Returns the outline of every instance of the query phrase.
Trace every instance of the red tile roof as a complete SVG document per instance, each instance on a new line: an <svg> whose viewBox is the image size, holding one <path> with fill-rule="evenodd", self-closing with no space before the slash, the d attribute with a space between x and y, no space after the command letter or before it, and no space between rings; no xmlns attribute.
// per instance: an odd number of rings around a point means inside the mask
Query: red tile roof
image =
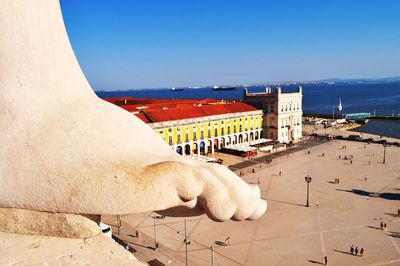
<svg viewBox="0 0 400 266"><path fill-rule="evenodd" d="M139 113L135 114L135 115L144 122L146 123L150 123L150 120L148 120L144 113Z"/></svg>
<svg viewBox="0 0 400 266"><path fill-rule="evenodd" d="M240 101L223 102L213 99L193 100L195 99L175 99L171 100L167 99L151 99L127 97L121 98L104 99L109 101L134 114L139 118L146 123L152 123L193 118L216 115L232 113L254 111L257 109ZM124 99L128 99L125 105Z"/></svg>

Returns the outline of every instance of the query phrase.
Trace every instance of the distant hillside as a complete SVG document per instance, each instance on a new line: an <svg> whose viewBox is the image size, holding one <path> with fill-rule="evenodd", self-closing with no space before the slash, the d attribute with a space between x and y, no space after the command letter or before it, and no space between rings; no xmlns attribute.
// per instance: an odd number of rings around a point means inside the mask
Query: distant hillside
<svg viewBox="0 0 400 266"><path fill-rule="evenodd" d="M364 82L368 83L375 82L400 82L400 77L387 77L383 78L356 78L350 79L334 78L330 78L321 80L313 81L316 82L325 82L344 83L357 83Z"/></svg>

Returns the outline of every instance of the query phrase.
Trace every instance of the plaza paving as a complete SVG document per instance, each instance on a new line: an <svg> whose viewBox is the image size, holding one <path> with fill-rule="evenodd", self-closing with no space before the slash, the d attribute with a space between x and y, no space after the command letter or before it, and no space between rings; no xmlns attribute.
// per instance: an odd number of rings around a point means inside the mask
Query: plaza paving
<svg viewBox="0 0 400 266"><path fill-rule="evenodd" d="M400 265L400 217L397 217L397 211L400 206L400 148L390 146L386 150L386 164L382 164L383 152L382 145L371 144L364 147L364 143L345 141L332 141L274 159L271 164L264 164L253 173L248 169L242 178L249 183L261 182L262 197L268 200L268 212L260 219L251 221L215 223L205 216L187 218L187 228L188 238L191 243L188 247L188 265L211 265L211 255L210 246L216 241L224 241L226 237L230 236L230 246L215 245L215 265L316 265L323 264L323 256L328 256L328 265ZM154 228L151 213L123 216L120 238L129 243L130 247L135 250L134 255L145 262L156 258L163 263L173 265L185 265L184 237L182 231L184 227L183 218L166 218L157 221L157 233L160 251L154 251ZM305 180L306 175L313 177L310 186L310 207L305 207L307 186ZM363 258L349 254L351 244L365 250ZM354 155L353 164L348 160L339 159L338 155ZM224 160L224 164L238 163L241 159ZM380 221L387 223L387 231L380 230ZM142 233L139 238L133 236L136 229ZM334 184L334 178L340 178L340 184ZM114 217L104 217L112 224ZM348 149L340 149L345 144ZM364 181L365 174L369 180Z"/></svg>

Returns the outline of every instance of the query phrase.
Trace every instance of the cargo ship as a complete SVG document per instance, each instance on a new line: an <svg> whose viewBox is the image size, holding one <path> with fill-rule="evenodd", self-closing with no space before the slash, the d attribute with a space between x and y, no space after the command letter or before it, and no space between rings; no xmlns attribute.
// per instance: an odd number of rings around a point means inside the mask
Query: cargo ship
<svg viewBox="0 0 400 266"><path fill-rule="evenodd" d="M217 91L220 90L234 90L238 87L234 86L213 86L212 89L213 90Z"/></svg>
<svg viewBox="0 0 400 266"><path fill-rule="evenodd" d="M172 89L171 87L171 91L182 91L185 89L183 88L177 88L173 87Z"/></svg>

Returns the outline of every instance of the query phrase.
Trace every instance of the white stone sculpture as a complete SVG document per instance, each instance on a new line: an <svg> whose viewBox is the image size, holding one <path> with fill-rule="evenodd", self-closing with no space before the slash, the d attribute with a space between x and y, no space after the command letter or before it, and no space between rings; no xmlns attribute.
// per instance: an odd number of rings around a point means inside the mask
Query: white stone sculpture
<svg viewBox="0 0 400 266"><path fill-rule="evenodd" d="M152 131L148 126L131 114L98 98L91 89L82 72L71 48L65 29L58 0L0 0L0 202L2 223L0 230L7 230L7 217L16 217L16 208L19 217L26 215L33 224L40 212L46 213L98 215L105 214L126 214L164 210L164 214L183 215L204 212L214 221L253 219L260 217L267 209L266 201L261 199L258 187L251 187L224 166L203 163L187 159L177 154ZM39 224L34 231L15 228L10 231L40 233L42 229Z"/></svg>

